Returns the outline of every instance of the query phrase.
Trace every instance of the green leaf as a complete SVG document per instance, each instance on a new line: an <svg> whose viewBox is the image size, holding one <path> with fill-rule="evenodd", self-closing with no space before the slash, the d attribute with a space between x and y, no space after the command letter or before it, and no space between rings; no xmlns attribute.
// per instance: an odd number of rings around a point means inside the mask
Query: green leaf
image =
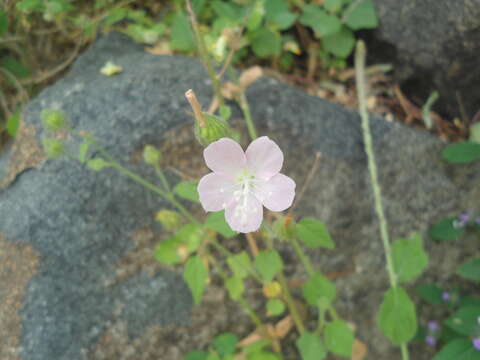
<svg viewBox="0 0 480 360"><path fill-rule="evenodd" d="M253 352L250 354L249 355L247 359L250 360L282 360L277 355L271 352L263 351L259 351L257 352Z"/></svg>
<svg viewBox="0 0 480 360"><path fill-rule="evenodd" d="M353 34L351 30L343 26L339 31L333 34L328 35L323 38L323 46L325 50L340 58L344 58L348 57L351 53L355 45L355 39Z"/></svg>
<svg viewBox="0 0 480 360"><path fill-rule="evenodd" d="M8 18L6 13L2 10L0 10L0 36L3 36L8 30Z"/></svg>
<svg viewBox="0 0 480 360"><path fill-rule="evenodd" d="M457 217L449 217L441 220L430 228L429 234L433 239L445 241L446 240L456 240L464 231L464 227L458 227L458 228L454 226L454 221L458 219Z"/></svg>
<svg viewBox="0 0 480 360"><path fill-rule="evenodd" d="M270 341L266 339L261 339L259 340L253 342L253 343L246 345L243 347L244 353L249 354L260 352L266 347L272 344L271 343Z"/></svg>
<svg viewBox="0 0 480 360"><path fill-rule="evenodd" d="M327 324L325 328L325 344L328 350L337 355L341 356L350 357L352 354L352 348L355 340L354 336L353 331L346 323L340 320L335 320L332 322Z"/></svg>
<svg viewBox="0 0 480 360"><path fill-rule="evenodd" d="M219 109L219 113L221 118L222 118L226 121L228 121L230 119L231 115L231 107L227 105L221 105Z"/></svg>
<svg viewBox="0 0 480 360"><path fill-rule="evenodd" d="M480 158L480 144L478 143L467 141L463 141L465 142L461 142L447 146L442 152L442 158L451 163L468 163L476 160Z"/></svg>
<svg viewBox="0 0 480 360"><path fill-rule="evenodd" d="M479 297L469 296L461 296L458 303L459 307L480 307L480 299Z"/></svg>
<svg viewBox="0 0 480 360"><path fill-rule="evenodd" d="M91 144L89 141L85 141L80 144L79 149L78 158L81 163L85 163L87 158L89 148Z"/></svg>
<svg viewBox="0 0 480 360"><path fill-rule="evenodd" d="M226 221L224 211L214 212L208 215L205 222L205 227L212 230L216 231L226 238L231 238L235 236L236 232L232 230Z"/></svg>
<svg viewBox="0 0 480 360"><path fill-rule="evenodd" d="M327 354L325 347L322 343L321 339L316 335L312 333L308 332L304 332L296 342L296 346L299 351L301 355L301 360L320 360L325 358Z"/></svg>
<svg viewBox="0 0 480 360"><path fill-rule="evenodd" d="M464 278L476 281L480 281L480 258L475 258L464 263L458 268L457 273L458 274Z"/></svg>
<svg viewBox="0 0 480 360"><path fill-rule="evenodd" d="M327 278L323 275L319 273L315 273L302 287L303 295L309 305L317 307L321 298L325 298L331 303L333 302L336 296L336 288L334 284Z"/></svg>
<svg viewBox="0 0 480 360"><path fill-rule="evenodd" d="M108 13L104 20L106 26L110 26L126 18L127 14L127 9L123 8L114 8Z"/></svg>
<svg viewBox="0 0 480 360"><path fill-rule="evenodd" d="M252 49L256 55L262 58L279 55L281 52L281 37L277 34L265 28L261 28L253 33L250 40L251 40Z"/></svg>
<svg viewBox="0 0 480 360"><path fill-rule="evenodd" d="M454 314L445 322L450 328L454 330L460 334L468 336L474 336L478 333L479 325L478 319L480 316L480 306L468 306L460 309Z"/></svg>
<svg viewBox="0 0 480 360"><path fill-rule="evenodd" d="M375 9L374 4L372 0L364 0L359 3L352 3L351 7L346 10L347 16L346 23L350 28L354 30L365 29L372 29L378 27L378 20Z"/></svg>
<svg viewBox="0 0 480 360"><path fill-rule="evenodd" d="M7 55L7 56L2 57L0 61L0 66L4 68L10 72L12 74L18 78L24 78L29 76L30 75L30 71L20 62L18 60L11 56ZM12 81L11 80L7 78L7 82L12 83Z"/></svg>
<svg viewBox="0 0 480 360"><path fill-rule="evenodd" d="M265 14L267 21L271 23L276 26L280 30L285 30L291 27L295 21L297 16L293 13L289 11L288 7L288 3L284 0L267 0L265 4Z"/></svg>
<svg viewBox="0 0 480 360"><path fill-rule="evenodd" d="M195 252L201 244L204 237L204 232L203 228L199 225L194 224L190 223L183 226L176 232L175 237L183 244L187 245L188 250L191 252Z"/></svg>
<svg viewBox="0 0 480 360"><path fill-rule="evenodd" d="M199 203L199 196L197 188L198 184L198 182L194 181L185 181L178 183L174 188L174 192L179 196L184 199L194 202Z"/></svg>
<svg viewBox="0 0 480 360"><path fill-rule="evenodd" d="M442 298L443 290L437 286L433 284L425 284L418 287L416 293L417 291L417 295L421 297L422 299L431 304L441 304L445 302Z"/></svg>
<svg viewBox="0 0 480 360"><path fill-rule="evenodd" d="M308 246L312 248L324 247L332 250L335 246L333 242L327 229L325 224L319 221L312 218L303 218L296 226L297 232L300 239Z"/></svg>
<svg viewBox="0 0 480 360"><path fill-rule="evenodd" d="M332 13L338 13L341 9L343 5L344 1L345 0L325 0L323 4L326 10Z"/></svg>
<svg viewBox="0 0 480 360"><path fill-rule="evenodd" d="M480 352L473 345L471 339L460 338L462 339L456 339L452 341L447 344L434 356L433 360L480 360Z"/></svg>
<svg viewBox="0 0 480 360"><path fill-rule="evenodd" d="M215 352L210 352L208 355L206 360L221 360L220 356Z"/></svg>
<svg viewBox="0 0 480 360"><path fill-rule="evenodd" d="M16 4L16 8L21 11L30 12L30 11L39 10L42 8L42 0L22 0Z"/></svg>
<svg viewBox="0 0 480 360"><path fill-rule="evenodd" d="M158 262L163 264L172 265L180 263L181 261L180 257L178 256L177 249L181 242L175 237L171 237L164 240L155 248L154 253L155 258Z"/></svg>
<svg viewBox="0 0 480 360"><path fill-rule="evenodd" d="M234 276L232 277L227 279L225 283L228 292L231 299L236 301L240 298L244 291L244 283L242 278L238 276Z"/></svg>
<svg viewBox="0 0 480 360"><path fill-rule="evenodd" d="M87 163L86 163L88 168L95 171L99 171L103 169L111 166L111 163L110 163L106 161L102 158L94 158L92 159L87 161Z"/></svg>
<svg viewBox="0 0 480 360"><path fill-rule="evenodd" d="M176 50L185 51L191 51L195 49L195 42L193 34L188 20L184 12L178 12L175 16L172 22L171 31L171 45L172 49Z"/></svg>
<svg viewBox="0 0 480 360"><path fill-rule="evenodd" d="M249 31L253 31L259 28L259 27L262 23L263 18L265 13L264 5L263 1L256 1L251 10L249 17L248 16L247 28Z"/></svg>
<svg viewBox="0 0 480 360"><path fill-rule="evenodd" d="M226 2L219 0L214 0L211 5L212 9L216 12L219 17L224 17L232 21L238 22L245 16L247 8L242 7L231 2Z"/></svg>
<svg viewBox="0 0 480 360"><path fill-rule="evenodd" d="M194 256L189 258L185 265L184 272L184 278L187 284L191 291L195 304L200 304L206 284L208 277L208 271L202 260L199 256Z"/></svg>
<svg viewBox="0 0 480 360"><path fill-rule="evenodd" d="M276 316L280 315L284 313L286 307L284 302L279 299L275 298L273 299L269 299L266 304L267 315L270 316Z"/></svg>
<svg viewBox="0 0 480 360"><path fill-rule="evenodd" d="M274 278L283 268L283 262L280 256L277 251L273 250L268 250L264 251L261 251L255 259L255 267L259 273L262 279L267 282L271 282Z"/></svg>
<svg viewBox="0 0 480 360"><path fill-rule="evenodd" d="M18 131L20 125L21 117L21 111L17 110L7 119L6 124L6 128L7 132L10 136L15 137Z"/></svg>
<svg viewBox="0 0 480 360"><path fill-rule="evenodd" d="M225 333L216 337L213 342L213 345L216 351L222 356L233 354L235 351L236 346L238 342L238 339L234 334L230 333Z"/></svg>
<svg viewBox="0 0 480 360"><path fill-rule="evenodd" d="M320 6L313 4L309 4L304 6L302 15L300 16L299 20L301 24L311 27L314 31L317 36L322 37L333 34L338 33L340 30L342 25L338 17L334 15L326 13Z"/></svg>
<svg viewBox="0 0 480 360"><path fill-rule="evenodd" d="M227 258L227 263L233 273L240 278L243 279L250 274L249 270L252 266L249 255L244 251Z"/></svg>
<svg viewBox="0 0 480 360"><path fill-rule="evenodd" d="M404 282L412 281L422 273L428 264L428 256L423 247L423 241L419 234L413 234L409 239L399 239L394 242L392 246L392 253L394 268L399 281Z"/></svg>
<svg viewBox="0 0 480 360"><path fill-rule="evenodd" d="M184 360L206 360L208 355L209 354L203 351L202 351L195 350L190 352L185 356Z"/></svg>
<svg viewBox="0 0 480 360"><path fill-rule="evenodd" d="M417 322L415 306L408 295L402 287L398 287L394 288L391 288L386 292L377 317L378 324L384 335L388 337L394 344L399 345L407 342L415 336L417 329Z"/></svg>

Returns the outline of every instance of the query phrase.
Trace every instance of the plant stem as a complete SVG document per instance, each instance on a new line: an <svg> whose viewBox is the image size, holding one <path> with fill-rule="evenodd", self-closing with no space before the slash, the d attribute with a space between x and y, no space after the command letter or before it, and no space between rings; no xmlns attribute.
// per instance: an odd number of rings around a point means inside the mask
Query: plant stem
<svg viewBox="0 0 480 360"><path fill-rule="evenodd" d="M365 77L365 67L366 49L365 44L361 39L357 43L355 58L355 62L357 90L360 114L362 121L362 128L365 150L368 160L368 167L370 175L374 198L375 206L375 210L379 221L380 229L380 233L383 244L386 260L386 265L391 287L393 288L397 287L397 280L393 264L391 249L388 231L388 224L384 212L381 190L378 179L378 173L376 165L371 132L370 130L369 117L366 104ZM400 345L403 360L409 360L408 346L405 343Z"/></svg>
<svg viewBox="0 0 480 360"><path fill-rule="evenodd" d="M196 224L200 224L198 220L194 218L192 214L178 201L175 198L172 193L166 192L161 189L160 188L144 179L126 168L125 168L115 161L111 162L111 166L121 173L129 177L133 180L159 195L169 202L179 210L181 214L185 216L191 222Z"/></svg>
<svg viewBox="0 0 480 360"><path fill-rule="evenodd" d="M231 252L222 245L215 239L210 242L210 243L227 258L230 257L234 256L235 254ZM247 270L254 279L262 285L262 281L258 274L256 273L254 268L248 266Z"/></svg>
<svg viewBox="0 0 480 360"><path fill-rule="evenodd" d="M254 140L258 137L254 123L252 117L250 108L245 93L246 89L241 89L241 93L237 96L235 98L239 105L241 109L244 116L245 121L247 125L247 129L249 133L250 139ZM237 75L233 69L230 66L228 69L228 73L237 86L241 87L239 79Z"/></svg>
<svg viewBox="0 0 480 360"><path fill-rule="evenodd" d="M282 287L285 301L286 302L293 319L296 327L300 334L303 334L305 331L305 327L299 313L296 305L288 287L287 281L282 270L277 276L278 279Z"/></svg>
<svg viewBox="0 0 480 360"><path fill-rule="evenodd" d="M293 238L289 240L289 241L293 247L295 252L304 266L307 272L310 277L313 276L313 275L315 271L312 264L310 260L301 247L297 239Z"/></svg>
<svg viewBox="0 0 480 360"><path fill-rule="evenodd" d="M211 80L215 95L219 101L220 105L224 105L224 100L221 92L221 88L219 79L218 79L203 39L201 35L195 13L194 12L190 0L186 0L187 10L190 16L191 24L193 28L196 40L198 51L207 70L207 72Z"/></svg>
<svg viewBox="0 0 480 360"><path fill-rule="evenodd" d="M157 163L154 167L157 174L165 189L168 193L171 193L171 189L170 185L163 172L161 168Z"/></svg>
<svg viewBox="0 0 480 360"><path fill-rule="evenodd" d="M239 96L239 104L244 115L245 121L246 122L248 131L251 139L254 140L258 137L257 134L253 121L250 108L244 91Z"/></svg>
<svg viewBox="0 0 480 360"><path fill-rule="evenodd" d="M364 70L365 68L365 59L366 53L364 41L358 40L355 57L356 75L358 99L362 124L362 128L365 151L368 159L368 166L375 204L375 210L379 221L381 238L383 243L390 283L392 287L397 287L396 275L394 271L388 232L388 226L384 212L382 199L381 188L378 179L378 173L376 164L372 138L369 122L369 118L366 105L365 82Z"/></svg>

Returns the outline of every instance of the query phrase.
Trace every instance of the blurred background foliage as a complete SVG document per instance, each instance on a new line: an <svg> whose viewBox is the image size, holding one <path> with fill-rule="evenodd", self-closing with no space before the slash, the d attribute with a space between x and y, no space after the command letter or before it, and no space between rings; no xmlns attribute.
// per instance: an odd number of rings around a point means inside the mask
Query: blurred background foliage
<svg viewBox="0 0 480 360"><path fill-rule="evenodd" d="M196 52L194 37L184 0L157 1L140 0L4 0L0 14L0 145L16 133L20 118L20 109L41 89L54 81L73 62L80 52L100 34L114 30L124 33L137 42L145 44L147 51L158 54L168 54L177 53L191 55ZM300 68L308 79L334 75L336 69L345 68L355 43L355 30L376 28L378 22L372 0L191 0L207 50L218 63L232 63L240 67L258 64L286 73Z"/></svg>

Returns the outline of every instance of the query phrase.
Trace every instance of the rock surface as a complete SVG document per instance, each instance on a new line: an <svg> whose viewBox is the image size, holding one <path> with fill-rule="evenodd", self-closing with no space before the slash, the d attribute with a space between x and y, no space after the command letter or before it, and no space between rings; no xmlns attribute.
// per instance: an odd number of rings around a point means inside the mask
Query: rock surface
<svg viewBox="0 0 480 360"><path fill-rule="evenodd" d="M404 89L420 103L424 102L432 91L438 90L443 97L437 104L437 108L447 114L461 118L461 105L470 119L480 108L480 68L477 60L480 55L480 0L406 0L402 1L392 0L374 0L380 20L380 26L375 32L377 37L387 43L393 45L395 51L391 53L390 59L395 60L395 71L398 77L405 85Z"/></svg>
<svg viewBox="0 0 480 360"><path fill-rule="evenodd" d="M164 203L138 185L109 169L95 174L72 160L45 160L38 144L43 133L38 115L43 108L61 108L68 114L74 127L95 134L116 158L150 178L152 174L137 161L144 144L160 145L171 142L164 155L169 162L188 174L198 175L205 171L194 164L202 162L200 150L189 134L183 141L175 127L192 121L183 94L188 87L195 89L203 105L207 106L212 94L204 70L195 58L149 55L121 35L111 34L101 39L79 58L68 75L43 92L26 107L24 114L24 123L18 143L0 157L0 172L4 187L0 192L0 290L0 314L0 358L8 360L147 359L180 360L183 352L208 344L216 333L230 330L248 332L248 328L219 291L209 291L206 304L192 311L191 297L178 271L164 269L153 261L151 251L161 236L161 230L154 224L153 215ZM369 359L399 359L399 354L377 330L373 320L382 295L387 287L383 253L373 210L360 131L360 120L356 113L265 77L252 85L248 92L253 114L262 132L276 139L286 154L286 172L302 184L317 151L322 153L320 168L296 213L312 215L326 221L337 244L337 250L312 254L316 264L326 271L346 272L337 280L339 309L342 316L356 325L358 337L368 345ZM471 166L447 167L438 156L443 145L438 139L395 123L373 118L372 123L388 217L391 221L391 234L402 237L414 230L424 232L429 224L444 216L458 213L479 200L475 187L480 175L480 168ZM427 242L432 254L432 269L425 279L448 280L460 258L476 250L474 239L468 239L461 248L446 244L435 246ZM101 75L98 70L111 59L124 68L124 72L112 78ZM175 154L194 149L184 157L192 162L183 164L175 160ZM289 271L300 277L304 274L291 263ZM431 358L427 352L414 359Z"/></svg>

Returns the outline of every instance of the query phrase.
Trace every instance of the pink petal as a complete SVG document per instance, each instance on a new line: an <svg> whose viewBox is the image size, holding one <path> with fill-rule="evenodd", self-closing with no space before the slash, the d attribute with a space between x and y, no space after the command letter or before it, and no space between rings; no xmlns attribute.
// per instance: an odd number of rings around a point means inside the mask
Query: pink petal
<svg viewBox="0 0 480 360"><path fill-rule="evenodd" d="M204 150L204 158L207 166L213 171L227 177L232 178L239 172L246 167L246 157L240 145L233 140L228 138L223 138L216 141L207 146Z"/></svg>
<svg viewBox="0 0 480 360"><path fill-rule="evenodd" d="M296 183L289 177L282 174L278 174L267 180L258 183L255 190L255 194L261 201L265 207L272 211L284 211L292 205L295 194Z"/></svg>
<svg viewBox="0 0 480 360"><path fill-rule="evenodd" d="M258 230L263 220L263 208L260 202L251 194L246 195L246 199L242 197L238 201L234 199L227 206L225 210L225 217L227 222L232 229L233 230L243 233L253 232Z"/></svg>
<svg viewBox="0 0 480 360"><path fill-rule="evenodd" d="M235 184L227 178L215 173L209 173L201 178L197 188L201 204L206 211L218 211L224 209L229 204L233 197L233 193Z"/></svg>
<svg viewBox="0 0 480 360"><path fill-rule="evenodd" d="M248 147L245 154L247 159L248 168L256 173L256 176L266 180L280 172L283 164L283 154L278 145L274 141L270 140L266 135L253 141Z"/></svg>

